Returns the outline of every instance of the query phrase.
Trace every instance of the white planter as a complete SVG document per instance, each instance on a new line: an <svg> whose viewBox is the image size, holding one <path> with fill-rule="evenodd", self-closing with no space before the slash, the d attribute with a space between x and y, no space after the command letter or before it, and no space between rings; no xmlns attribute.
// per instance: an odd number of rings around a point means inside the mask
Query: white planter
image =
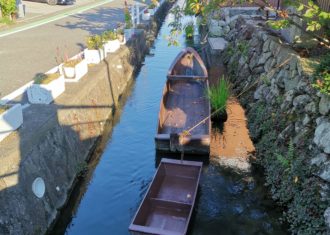
<svg viewBox="0 0 330 235"><path fill-rule="evenodd" d="M93 50L85 49L84 52L84 57L88 65L89 64L98 64L103 60L105 56L104 55L104 49L102 48L103 49Z"/></svg>
<svg viewBox="0 0 330 235"><path fill-rule="evenodd" d="M30 103L35 104L48 104L50 103L65 91L65 85L64 76L60 74L60 77L54 80L47 84L32 84L27 90L28 99ZM50 71L45 74L47 74L52 73L57 71L57 67L56 70Z"/></svg>
<svg viewBox="0 0 330 235"><path fill-rule="evenodd" d="M150 20L151 15L149 11L148 13L143 12L142 16L142 20L146 21Z"/></svg>
<svg viewBox="0 0 330 235"><path fill-rule="evenodd" d="M62 64L61 70L64 76L65 80L65 82L78 82L88 71L88 66L85 58L79 63L77 64L73 67L67 67L63 65Z"/></svg>
<svg viewBox="0 0 330 235"><path fill-rule="evenodd" d="M155 14L156 10L156 8L152 8L154 9L148 9L148 11L150 14L150 16L153 16Z"/></svg>
<svg viewBox="0 0 330 235"><path fill-rule="evenodd" d="M5 113L0 114L0 141L1 141L5 138L12 132L14 131L22 125L23 121L22 108L21 104L15 104L9 109L4 112Z"/></svg>
<svg viewBox="0 0 330 235"><path fill-rule="evenodd" d="M117 39L115 40L111 40L104 44L104 48L105 54L108 53L113 53L117 51L120 47L121 44L119 40Z"/></svg>

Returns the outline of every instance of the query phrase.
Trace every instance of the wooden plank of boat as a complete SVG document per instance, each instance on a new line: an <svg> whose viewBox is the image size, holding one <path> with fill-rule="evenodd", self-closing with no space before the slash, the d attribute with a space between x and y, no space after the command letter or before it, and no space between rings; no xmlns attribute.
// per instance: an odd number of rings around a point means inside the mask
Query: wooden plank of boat
<svg viewBox="0 0 330 235"><path fill-rule="evenodd" d="M204 63L203 62L203 61L197 52L192 48L188 47L188 48L183 49L177 56L172 63L168 71L167 77L170 78L174 79L177 77L187 77L192 78L190 77L206 78L208 77L208 73Z"/></svg>
<svg viewBox="0 0 330 235"><path fill-rule="evenodd" d="M163 96L160 105L159 117L157 131L155 138L156 149L161 151L174 152L183 152L197 154L208 154L210 150L210 143L211 121L209 117L210 115L210 103L205 94L209 86L207 79L197 77L193 78L181 77L176 77L175 79L169 78L167 80L163 90ZM189 136L184 137L182 145L178 143L178 135L184 131L194 126L202 120L206 119L204 123L195 128L191 131Z"/></svg>
<svg viewBox="0 0 330 235"><path fill-rule="evenodd" d="M129 227L132 234L147 234L170 235L182 235L186 234L196 198L202 167L202 162L190 161L184 161L169 159L162 159L148 190L133 219Z"/></svg>

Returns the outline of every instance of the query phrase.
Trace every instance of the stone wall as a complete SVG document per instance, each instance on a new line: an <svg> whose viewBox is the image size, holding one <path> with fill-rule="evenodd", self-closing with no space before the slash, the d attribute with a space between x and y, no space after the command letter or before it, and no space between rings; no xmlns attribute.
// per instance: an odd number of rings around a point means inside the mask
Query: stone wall
<svg viewBox="0 0 330 235"><path fill-rule="evenodd" d="M135 70L140 67L145 55L156 36L163 20L173 3L165 2L158 11L154 20L138 29L132 40L130 41L117 52L108 57L105 61L98 65L89 67L89 73L77 83L67 84L65 93L49 105L31 105L23 110L24 122L23 126L0 143L0 234L44 234L53 223L59 214L59 210L66 204L78 175L87 168L87 163L101 136L106 124L112 119L121 95L125 92L127 86L132 80ZM39 199L32 191L32 183L37 177L41 177L45 183L45 195Z"/></svg>
<svg viewBox="0 0 330 235"><path fill-rule="evenodd" d="M330 228L330 204L329 200L330 174L330 98L317 92L312 86L312 78L305 59L300 58L298 54L288 46L283 43L279 37L270 34L259 22L245 20L240 18L230 23L231 30L225 37L230 43L223 55L233 87L234 92L239 96L240 102L244 105L249 121L250 134L256 146L257 154L257 160L265 169L267 184L270 188L273 198L281 205L285 207L284 211L292 232L300 234L326 234L326 227Z"/></svg>

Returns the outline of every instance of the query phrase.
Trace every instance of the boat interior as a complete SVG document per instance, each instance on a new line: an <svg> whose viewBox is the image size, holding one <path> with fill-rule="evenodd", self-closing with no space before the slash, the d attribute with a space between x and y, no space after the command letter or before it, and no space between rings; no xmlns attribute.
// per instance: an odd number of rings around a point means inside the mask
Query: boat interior
<svg viewBox="0 0 330 235"><path fill-rule="evenodd" d="M158 134L166 134L179 133L190 128L208 116L210 112L209 102L206 96L207 82L196 79L184 78L180 80L168 80L164 89L163 98L160 107L158 130ZM191 135L209 135L209 131L210 125L208 120L191 131Z"/></svg>
<svg viewBox="0 0 330 235"><path fill-rule="evenodd" d="M151 228L155 234L184 234L188 225L191 212L196 195L197 188L198 188L199 177L201 166L194 166L166 163L162 162L150 188L133 223L135 225Z"/></svg>
<svg viewBox="0 0 330 235"><path fill-rule="evenodd" d="M175 65L170 70L168 75L171 76L197 76L206 77L207 75L204 71L200 63L194 55L194 54L188 51L186 53L182 54L180 58L176 61Z"/></svg>

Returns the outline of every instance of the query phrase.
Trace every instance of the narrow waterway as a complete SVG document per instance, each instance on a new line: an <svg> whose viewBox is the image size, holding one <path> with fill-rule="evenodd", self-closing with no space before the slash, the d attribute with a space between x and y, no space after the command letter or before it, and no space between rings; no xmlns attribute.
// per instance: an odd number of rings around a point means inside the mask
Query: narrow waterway
<svg viewBox="0 0 330 235"><path fill-rule="evenodd" d="M54 233L61 231L71 235L96 234L106 234L121 235L129 234L128 227L154 175L159 157L155 151L154 138L156 131L159 107L163 87L165 83L167 70L173 60L185 43L181 37L181 47L168 47L165 35L169 34L168 24L171 17L167 17L153 48L150 55L146 57L145 62L133 85L131 93L122 108L120 118L114 127L110 138L105 147L98 163L88 183L80 188L79 193L84 194L78 207L69 209L64 216L69 217L69 225L65 221ZM272 201L268 198L262 181L259 177L255 177L238 175L220 168L206 157L195 160L204 160L204 164L196 206L189 228L189 234L280 234L287 234L279 222L280 213L276 210Z"/></svg>

